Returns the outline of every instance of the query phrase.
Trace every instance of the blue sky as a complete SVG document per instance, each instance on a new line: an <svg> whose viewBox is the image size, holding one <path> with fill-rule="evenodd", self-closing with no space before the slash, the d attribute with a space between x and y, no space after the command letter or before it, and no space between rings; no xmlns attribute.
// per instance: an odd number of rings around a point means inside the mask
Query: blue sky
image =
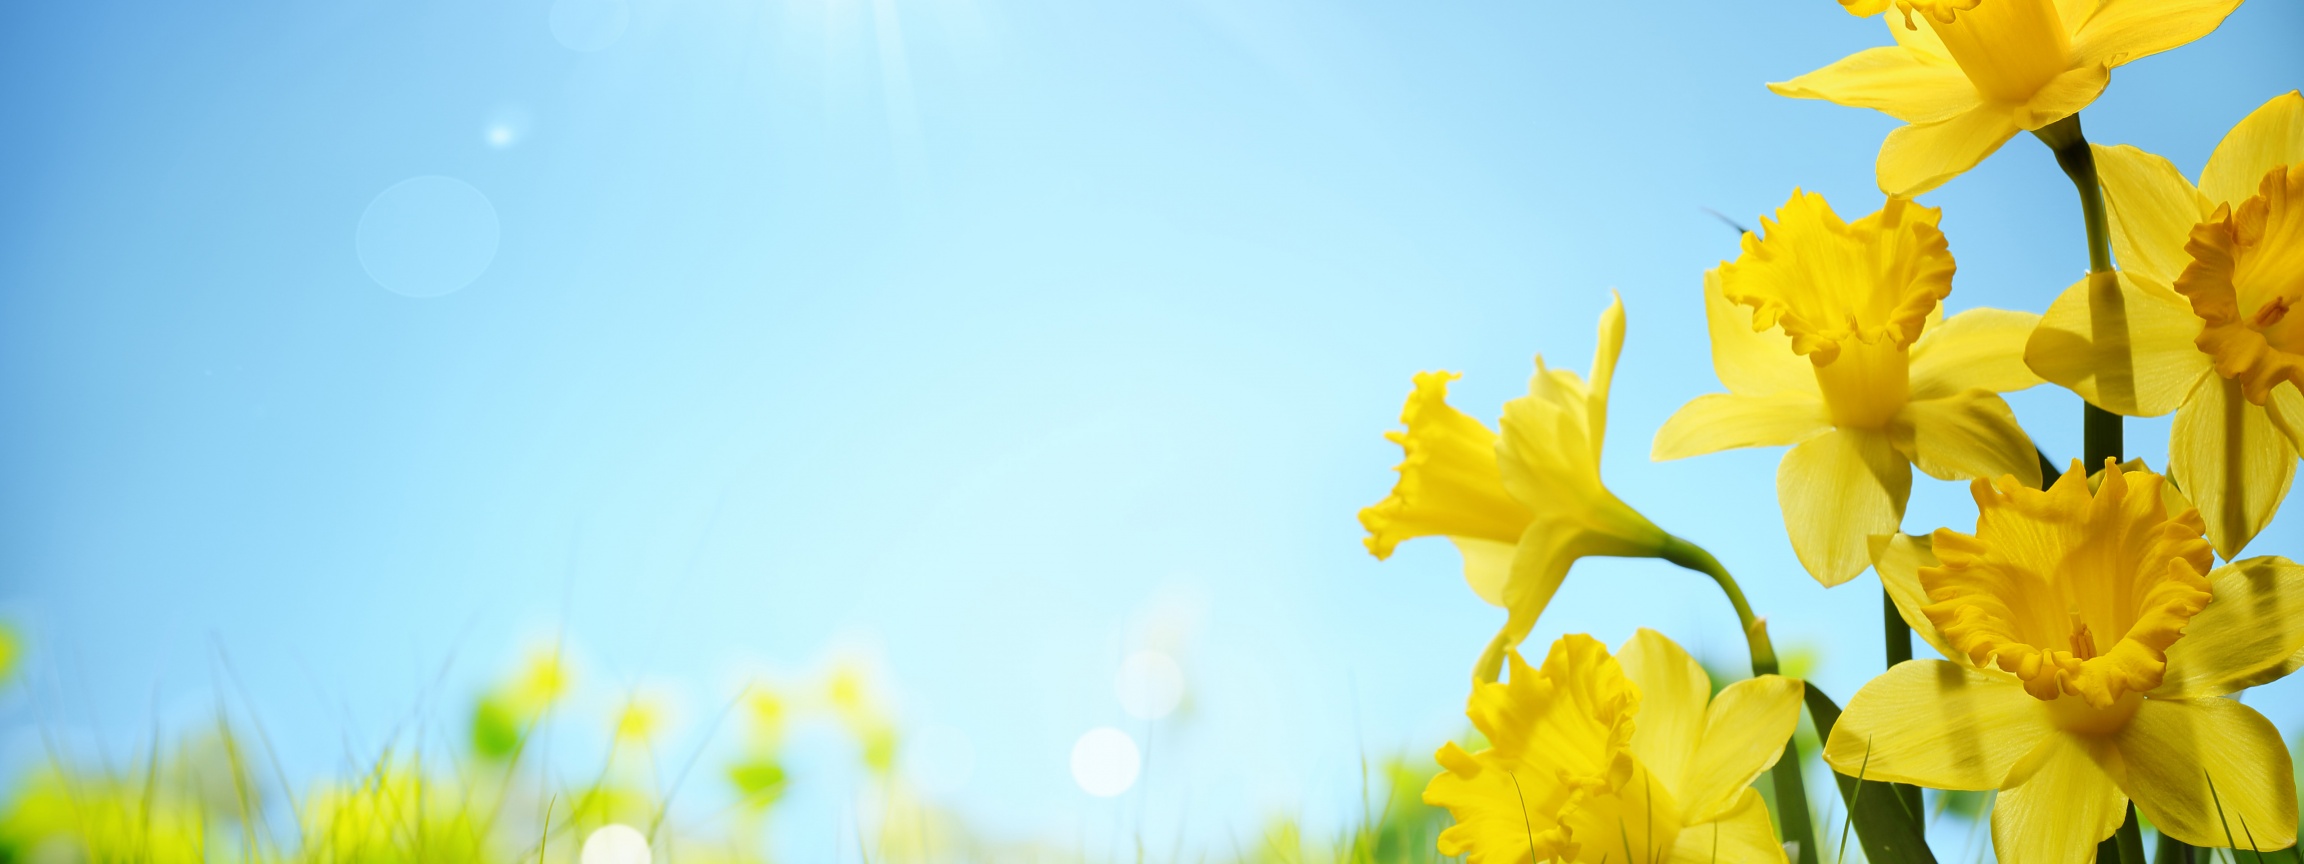
<svg viewBox="0 0 2304 864"><path fill-rule="evenodd" d="M1750 225L1797 187L1822 192L1850 217L1878 207L1871 160L1890 118L1770 95L1762 86L1886 40L1880 21L1849 18L1834 4L1313 3L1308 0L543 0L334 3L41 4L0 35L0 95L11 113L0 229L0 611L35 637L38 687L0 703L10 760L31 759L41 724L116 743L203 717L220 690L210 657L228 652L290 763L320 773L416 705L454 701L563 626L598 683L668 688L696 721L752 667L802 673L841 653L877 658L906 728L956 731L975 756L954 805L999 833L1097 842L1123 825L1215 843L1281 813L1331 821L1356 806L1359 752L1426 751L1457 731L1468 664L1502 617L1466 591L1446 546L1419 542L1381 565L1362 551L1353 512L1385 494L1398 451L1382 439L1416 370L1463 371L1457 404L1486 416L1524 385L1533 353L1581 370L1612 287L1631 315L1605 470L1618 494L1736 569L1780 644L1818 649L1817 682L1843 700L1879 665L1877 583L1822 590L1793 561L1773 498L1774 450L1649 464L1648 436L1685 399L1711 390L1698 286L1737 241L1706 207ZM2304 5L2256 0L2199 44L2123 67L2084 120L2092 140L2142 145L2194 173L2232 121L2304 81ZM2043 146L2026 137L1929 197L1961 266L1950 305L2040 309L2086 266L2075 197ZM1719 657L1737 656L1732 617L1707 584L1658 563L1583 564L1531 642L1584 630L1614 642L1648 625ZM1082 795L1065 768L1072 741L1095 725L1141 729L1112 698L1113 671L1150 631L1177 632L1191 708L1160 730L1144 784L1116 801ZM2078 452L2078 400L2043 387L2013 399L2029 430L2060 460ZM1921 479L1906 526L1916 531L1971 519L1964 487ZM2304 689L2286 683L2251 697L2287 729L2304 723ZM2250 551L2296 553L2304 518L2292 505ZM2166 420L2129 423L2134 452L2163 454ZM845 812L831 768L802 813ZM777 840L795 852L827 852L829 833Z"/></svg>

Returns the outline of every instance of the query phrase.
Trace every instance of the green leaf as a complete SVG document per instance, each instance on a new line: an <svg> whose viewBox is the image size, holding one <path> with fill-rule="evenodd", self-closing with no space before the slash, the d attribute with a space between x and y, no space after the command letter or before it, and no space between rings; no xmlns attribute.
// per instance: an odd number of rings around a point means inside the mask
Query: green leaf
<svg viewBox="0 0 2304 864"><path fill-rule="evenodd" d="M522 735L521 722L512 709L502 700L491 696L481 700L474 710L471 727L471 741L474 752L483 759L499 760L509 757L518 749Z"/></svg>
<svg viewBox="0 0 2304 864"><path fill-rule="evenodd" d="M1863 854L1873 864L1935 864L1936 860L1927 845L1919 816L1906 810L1900 798L1888 783L1848 777L1835 772L1834 777L1849 811ZM1820 738L1827 740L1841 712L1838 706L1810 681L1804 689L1806 705Z"/></svg>

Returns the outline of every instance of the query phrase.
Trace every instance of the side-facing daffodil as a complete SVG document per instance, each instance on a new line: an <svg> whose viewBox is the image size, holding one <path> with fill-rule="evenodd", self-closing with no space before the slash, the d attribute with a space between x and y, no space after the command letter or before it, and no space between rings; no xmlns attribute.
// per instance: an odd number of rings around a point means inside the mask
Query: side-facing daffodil
<svg viewBox="0 0 2304 864"><path fill-rule="evenodd" d="M1508 652L1511 673L1507 682L1476 684L1466 712L1490 748L1474 753L1448 743L1436 755L1444 770L1425 788L1424 802L1449 809L1456 823L1438 837L1439 852L1481 864L1643 862L1785 862L1765 804L1751 782L1779 758L1798 721L1803 685L1795 680L1769 674L1732 684L1713 697L1707 673L1675 643L1643 628L1612 658L1603 643L1577 633L1555 641L1541 669L1532 669L1515 650Z"/></svg>
<svg viewBox="0 0 2304 864"><path fill-rule="evenodd" d="M1401 415L1406 431L1386 433L1405 453L1389 497L1359 512L1367 548L1379 559L1387 558L1402 540L1438 535L1452 540L1464 558L1466 579L1482 599L1508 610L1508 620L1482 658L1475 675L1493 681L1505 651L1524 639L1576 560L1589 556L1654 556L1668 536L1602 486L1599 471L1609 388L1626 329L1621 298L1616 298L1602 315L1590 384L1571 371L1547 368L1539 355L1527 395L1506 403L1500 435L1445 402L1447 384L1456 374L1420 373Z"/></svg>
<svg viewBox="0 0 2304 864"><path fill-rule="evenodd" d="M2129 146L2094 147L2120 272L2096 274L2070 287L2048 310L2026 351L2032 369L2106 410L2134 417L2176 412L2170 439L2169 475L2203 511L2209 537L2220 556L2233 558L2271 521L2292 481L2304 442L2304 307L2304 97L2293 91L2267 102L2240 122L2213 152L2196 188L2165 159Z"/></svg>
<svg viewBox="0 0 2304 864"><path fill-rule="evenodd" d="M2038 480L2037 452L1999 394L2039 383L2022 361L2022 347L2037 318L2025 313L1979 308L1943 319L1939 303L1950 293L1955 264L1937 224L1940 211L1892 197L1881 211L1845 224L1819 195L1795 192L1773 221L1763 219L1764 235L1745 234L1741 257L1706 274L1705 290L1714 367L1729 393L1702 395L1678 410L1657 433L1651 458L1668 460L1739 447L1794 445L1779 466L1777 486L1785 523L1797 557L1812 576L1829 587L1850 580L1869 565L1869 536L1893 533L1902 520L1914 464L1936 478L1961 479L2013 474Z"/></svg>
<svg viewBox="0 0 2304 864"><path fill-rule="evenodd" d="M2108 464L2092 479L2077 464L2044 492L2013 478L1972 484L1980 515L1973 535L1938 529L1930 540L1886 538L1876 567L1905 620L1948 660L1906 660L1862 687L1830 733L1825 759L1839 773L1952 790L2000 790L1991 818L1995 849L2002 864L2094 862L2096 844L2119 828L2130 800L2164 834L2191 845L2278 850L2296 841L2297 809L2290 755L2267 718L2225 695L2284 676L2304 661L2303 568L2283 558L2253 558L2214 569L2200 516L2160 476Z"/></svg>
<svg viewBox="0 0 2304 864"><path fill-rule="evenodd" d="M1908 123L1887 136L1875 165L1879 187L1890 195L1916 196L1972 168L2018 132L2035 130L2080 112L2108 86L2111 68L2197 40L2215 29L2240 0L1840 0L1851 14L1871 17L1894 6L1899 14L1884 15L1895 45L1867 49L1791 81L1768 85L1776 94L1875 109Z"/></svg>

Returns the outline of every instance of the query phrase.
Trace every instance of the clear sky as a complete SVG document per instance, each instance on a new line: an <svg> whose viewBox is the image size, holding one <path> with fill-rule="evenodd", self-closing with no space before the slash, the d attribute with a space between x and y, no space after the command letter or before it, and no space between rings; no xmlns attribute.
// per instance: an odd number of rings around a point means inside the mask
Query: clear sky
<svg viewBox="0 0 2304 864"><path fill-rule="evenodd" d="M1773 449L1650 464L1652 430L1688 397L1715 390L1702 330L1699 275L1737 247L1710 208L1748 225L1798 187L1823 192L1850 218L1879 206L1871 165L1888 117L1770 95L1763 87L1887 39L1880 19L1851 19L1833 3L1313 2L1309 0L533 0L120 3L27 4L0 33L0 172L0 612L34 637L35 687L0 700L10 764L37 757L39 726L121 746L204 717L220 689L211 657L228 653L284 754L302 775L332 770L413 706L454 701L563 626L596 680L664 687L698 722L754 667L801 673L842 652L877 658L905 728L964 743L974 765L950 800L993 831L1096 842L1116 828L1220 843L1278 813L1331 821L1358 805L1358 753L1426 752L1458 730L1469 665L1503 616L1467 591L1446 544L1414 543L1381 565L1362 551L1354 512L1388 490L1399 451L1385 441L1414 371L1459 370L1458 405L1486 417L1524 386L1533 353L1581 371L1612 287L1631 317L1605 469L1619 495L1735 568L1781 646L1817 649L1816 681L1843 701L1880 665L1876 581L1822 590L1793 561L1773 496ZM2252 0L2207 40L2121 68L2084 120L2092 140L2139 144L2194 173L2232 122L2304 80L2304 3ZM2027 136L1931 196L1961 267L1949 307L2041 308L2086 266L2075 196L2044 148ZM1614 643L1648 625L1723 660L1739 656L1732 617L1707 583L1658 563L1580 565L1531 642L1585 630ZM1089 798L1066 769L1074 740L1097 725L1145 732L1112 695L1122 657L1159 638L1182 663L1190 706L1155 733L1150 774L1126 797ZM2022 421L2059 461L2078 454L2079 401L2046 387L2013 398ZM1908 529L1971 524L1964 487L1919 478ZM2292 503L2250 552L2304 554L2304 506ZM2250 696L2287 729L2304 726L2304 685ZM829 774L795 807L836 820L846 782ZM2129 423L2133 450L2163 461L2166 419ZM777 841L811 857L830 854L830 828Z"/></svg>

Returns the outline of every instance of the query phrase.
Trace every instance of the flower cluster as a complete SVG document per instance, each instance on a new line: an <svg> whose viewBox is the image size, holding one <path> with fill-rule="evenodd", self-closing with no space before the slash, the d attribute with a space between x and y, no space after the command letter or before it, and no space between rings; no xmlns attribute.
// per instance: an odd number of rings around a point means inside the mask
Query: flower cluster
<svg viewBox="0 0 2304 864"><path fill-rule="evenodd" d="M1780 676L1767 630L1726 568L1695 544L1666 532L1609 491L1599 475L1608 397L1626 326L1621 298L1605 310L1590 378L1543 364L1493 428L1446 402L1451 373L1420 373L1393 438L1406 453L1392 494L1360 515L1377 558L1416 536L1451 539L1475 593L1507 614L1477 665L1467 712L1487 749L1443 748L1425 799L1455 815L1438 851L1477 862L1821 861L1791 735L1805 705L1871 860L1929 861L1917 789L1997 791L1990 822L2000 862L2093 862L2109 838L2123 863L2144 864L2142 824L2158 830L2159 860L2192 860L2186 846L2273 850L2295 845L2298 819L2290 756L2270 721L2233 696L2304 666L2304 567L2275 556L2246 557L2286 497L2304 442L2304 95L2277 95L2230 130L2195 182L2158 155L2085 141L2078 116L2108 85L2113 67L2197 40L2219 26L2239 0L1839 0L1853 15L1882 17L1893 41L1770 88L1786 96L1873 108L1905 121L1878 154L1879 210L1849 221L1819 195L1798 190L1701 283L1719 392L1690 400L1656 431L1650 456L1660 462L1740 447L1785 447L1775 489L1790 547L1809 576L1829 588L1875 571L1891 608L1889 667L1840 707L1812 685ZM2026 130L2049 147L2079 192L2089 232L2090 271L2040 313L1979 308L1946 315L1957 266L1936 209L1913 199L1959 176ZM1737 609L1754 676L1715 692L1707 674L1664 636L1644 629L1614 655L1587 635L1564 636L1534 668L1517 651L1579 558L1656 557L1711 577ZM2024 430L2002 395L2046 383L2081 398L2086 447L2062 472ZM1968 481L1976 504L1973 529L1905 533L1914 468L1935 479ZM2122 418L2176 414L2164 460L2122 454ZM1751 783L1771 772L1775 818ZM1943 659L1911 659L1913 633Z"/></svg>

